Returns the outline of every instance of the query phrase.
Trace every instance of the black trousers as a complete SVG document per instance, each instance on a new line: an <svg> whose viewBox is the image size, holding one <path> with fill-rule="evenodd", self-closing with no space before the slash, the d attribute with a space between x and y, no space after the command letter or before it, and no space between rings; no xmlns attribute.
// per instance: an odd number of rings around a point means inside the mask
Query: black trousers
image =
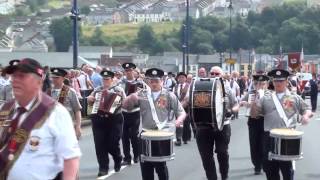
<svg viewBox="0 0 320 180"><path fill-rule="evenodd" d="M263 148L264 128L264 119L263 117L253 118L249 117L248 121L249 137L250 148L251 160L254 166L255 170L255 171L259 171L262 169L263 157Z"/></svg>
<svg viewBox="0 0 320 180"><path fill-rule="evenodd" d="M131 161L132 158L130 152L130 142L131 142L133 153L134 158L138 158L139 156L139 142L138 138L139 134L140 118L140 111L139 111L131 113L123 112L124 119L123 132L122 141L124 157L124 161Z"/></svg>
<svg viewBox="0 0 320 180"><path fill-rule="evenodd" d="M196 135L196 137L198 148L202 161L203 166L208 180L217 180L216 166L215 166L213 150L215 145L215 152L217 153L217 157L219 165L219 169L221 174L222 179L226 179L228 177L229 165L229 160L228 147L230 140L231 133L231 129L230 125L224 125L223 130L221 131L214 131L213 128L207 127L198 127Z"/></svg>
<svg viewBox="0 0 320 180"><path fill-rule="evenodd" d="M109 152L112 156L115 163L116 164L120 164L122 160L122 158L120 148L120 139L122 135L123 123L123 117L121 113L120 114L112 115L106 118L104 117L99 117L98 115L94 115L92 118L92 129L93 133L96 152L96 154L99 166L99 171L103 170L104 171L108 171L109 167L109 159L108 154Z"/></svg>
<svg viewBox="0 0 320 180"><path fill-rule="evenodd" d="M92 91L93 90L80 90L80 91L82 98L81 100L80 98L80 103L82 107L81 111L81 115L83 116L87 116L87 110L88 106L87 99L86 97L89 96Z"/></svg>
<svg viewBox="0 0 320 180"><path fill-rule="evenodd" d="M154 169L158 175L158 179L161 180L169 180L169 176L168 169L166 163L167 162L150 162L146 161L144 162L140 162L141 171L142 175L142 180L154 180Z"/></svg>
<svg viewBox="0 0 320 180"><path fill-rule="evenodd" d="M181 143L181 140L185 142L186 142L191 140L191 129L190 124L191 124L189 116L187 116L183 123L183 127L177 127L176 130L176 135L177 141L180 141Z"/></svg>
<svg viewBox="0 0 320 180"><path fill-rule="evenodd" d="M311 103L312 111L315 112L317 108L317 95L313 95L311 96L310 97Z"/></svg>
<svg viewBox="0 0 320 180"><path fill-rule="evenodd" d="M269 133L270 132L264 132L264 155L263 168L266 174L267 180L280 180L280 176L279 171L281 171L283 178L283 180L293 180L294 178L294 172L293 168L292 163L291 161L284 161L272 160L268 160L268 155L269 151L271 148L271 139Z"/></svg>

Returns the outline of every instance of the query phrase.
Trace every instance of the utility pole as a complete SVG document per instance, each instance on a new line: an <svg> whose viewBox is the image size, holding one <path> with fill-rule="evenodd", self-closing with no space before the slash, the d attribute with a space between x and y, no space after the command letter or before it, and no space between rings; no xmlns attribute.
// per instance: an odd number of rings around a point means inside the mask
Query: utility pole
<svg viewBox="0 0 320 180"><path fill-rule="evenodd" d="M232 32L232 11L233 7L232 4L232 0L230 0L230 3L228 7L230 13L229 16L230 16L229 19L229 24L230 22L229 27L229 47L230 45L229 49L230 47L229 56L229 60L231 61L232 57L232 40L231 36ZM232 66L230 61L229 70L231 75L231 68Z"/></svg>
<svg viewBox="0 0 320 180"><path fill-rule="evenodd" d="M185 68L186 64L186 57L185 59L186 53L186 26L187 25L183 24L183 42L182 47L183 55L182 59L183 57L182 61L183 59L182 65L183 63L182 72L186 72L186 66Z"/></svg>
<svg viewBox="0 0 320 180"><path fill-rule="evenodd" d="M186 48L186 72L188 75L189 71L189 49L190 51L189 46L189 34L190 28L189 13L189 1L191 0L186 0L187 5L186 6L186 44L185 42Z"/></svg>
<svg viewBox="0 0 320 180"><path fill-rule="evenodd" d="M78 66L78 21L80 21L79 12L77 4L77 0L73 0L73 6L71 11L71 15L70 18L72 19L73 23L73 68L75 68L75 70Z"/></svg>

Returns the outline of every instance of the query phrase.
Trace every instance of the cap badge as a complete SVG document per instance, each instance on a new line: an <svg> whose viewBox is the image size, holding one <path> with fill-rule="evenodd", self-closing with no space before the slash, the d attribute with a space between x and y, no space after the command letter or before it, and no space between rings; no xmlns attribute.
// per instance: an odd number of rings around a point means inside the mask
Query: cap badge
<svg viewBox="0 0 320 180"><path fill-rule="evenodd" d="M109 72L104 72L104 76L105 74L107 77L108 73Z"/></svg>
<svg viewBox="0 0 320 180"><path fill-rule="evenodd" d="M58 69L56 69L55 68L54 73L58 73Z"/></svg>
<svg viewBox="0 0 320 180"><path fill-rule="evenodd" d="M281 71L277 71L276 74L276 75L280 76L281 75Z"/></svg>
<svg viewBox="0 0 320 180"><path fill-rule="evenodd" d="M157 75L157 71L155 70L153 70L152 73L152 75Z"/></svg>
<svg viewBox="0 0 320 180"><path fill-rule="evenodd" d="M126 64L126 67L129 67L129 64Z"/></svg>
<svg viewBox="0 0 320 180"><path fill-rule="evenodd" d="M18 65L19 63L20 62L17 61L13 62L13 65Z"/></svg>
<svg viewBox="0 0 320 180"><path fill-rule="evenodd" d="M262 75L261 77L260 75L259 80L262 81L263 79Z"/></svg>

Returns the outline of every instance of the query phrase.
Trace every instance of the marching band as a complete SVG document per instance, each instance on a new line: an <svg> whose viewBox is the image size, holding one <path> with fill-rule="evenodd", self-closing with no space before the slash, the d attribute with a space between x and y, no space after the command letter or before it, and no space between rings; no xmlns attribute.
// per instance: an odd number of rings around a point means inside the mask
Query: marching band
<svg viewBox="0 0 320 180"><path fill-rule="evenodd" d="M80 140L81 134L81 115L85 115L90 111L88 116L91 120L96 155L99 167L97 177L104 176L109 173L109 154L113 156L115 172L119 172L122 166L140 162L142 180L154 180L154 170L158 176L159 180L169 180L169 172L166 162L175 158L174 147L189 143L193 131L205 174L208 180L218 180L214 156L216 154L222 180L227 180L229 176L229 153L228 149L231 135L231 120L237 118L240 107L244 107L246 112L249 135L250 153L255 175L260 175L264 171L268 180L280 180L280 171L284 180L292 180L294 176L293 162L302 158L301 139L303 133L294 129L300 124L307 124L313 115L314 106L312 110L298 94L296 90L289 91L288 84L292 85L289 80L290 72L282 69L275 69L267 73L257 73L252 76L252 80L239 83L238 75L235 71L231 77L226 75L220 67L216 66L212 67L208 73L205 68L200 68L198 78L180 71L175 79L172 72L166 72L157 68L151 68L146 70L145 74L139 71L135 64L129 62L122 64L124 75L120 72L114 72L107 69L97 69L95 83L90 82L90 77L85 72L88 67L84 66L84 70L78 73L81 78L74 79L75 70L70 71L59 68L51 68L50 77L52 84L43 94L31 88L32 97L22 93L23 87L16 83L27 76L34 74L41 85L45 75L41 66L35 59L14 60L1 72L0 91L0 180L9 179L13 180L19 178L18 171L27 166L25 161L33 157L37 162L48 160L42 172L32 176L43 176L37 179L61 179L69 174L74 180L77 175L62 168L61 163L67 163L71 159L74 163L69 167L78 168L77 161L81 154L76 139ZM53 160L51 156L45 157L39 157L46 149L38 145L44 143L47 132L38 132L40 127L55 131L58 140L68 135L70 137L60 142L50 142L53 146L50 150L55 152L61 159ZM62 127L64 122L55 122L63 119L50 120L58 127L52 127L48 119L54 119L59 112L67 113L67 127ZM27 112L21 119L15 104L27 108ZM42 115L37 124L30 119L35 112ZM64 134L60 136L56 128L62 128ZM70 144L66 145L59 144L65 141ZM26 130L22 131L23 125L27 126ZM69 79L68 84L64 83L65 79ZM98 86L90 90L93 84ZM29 97L28 101L24 101L25 97ZM39 168L34 164L33 169ZM120 145L122 139L122 152ZM55 113L51 109L57 109ZM22 137L18 138L19 132ZM58 165L54 167L55 161Z"/></svg>

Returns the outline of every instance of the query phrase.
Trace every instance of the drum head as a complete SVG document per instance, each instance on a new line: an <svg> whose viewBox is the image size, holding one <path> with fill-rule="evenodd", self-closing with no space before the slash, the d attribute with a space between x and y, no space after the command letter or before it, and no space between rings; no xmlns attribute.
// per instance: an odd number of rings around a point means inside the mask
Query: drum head
<svg viewBox="0 0 320 180"><path fill-rule="evenodd" d="M218 130L222 131L221 130L223 129L225 112L225 108L224 95L225 95L223 83L222 83L221 79L219 79L217 78L215 82L214 87L213 95L214 101L211 102L215 103L213 107L215 107L213 113L214 113L213 115L216 122L215 122L217 126Z"/></svg>

